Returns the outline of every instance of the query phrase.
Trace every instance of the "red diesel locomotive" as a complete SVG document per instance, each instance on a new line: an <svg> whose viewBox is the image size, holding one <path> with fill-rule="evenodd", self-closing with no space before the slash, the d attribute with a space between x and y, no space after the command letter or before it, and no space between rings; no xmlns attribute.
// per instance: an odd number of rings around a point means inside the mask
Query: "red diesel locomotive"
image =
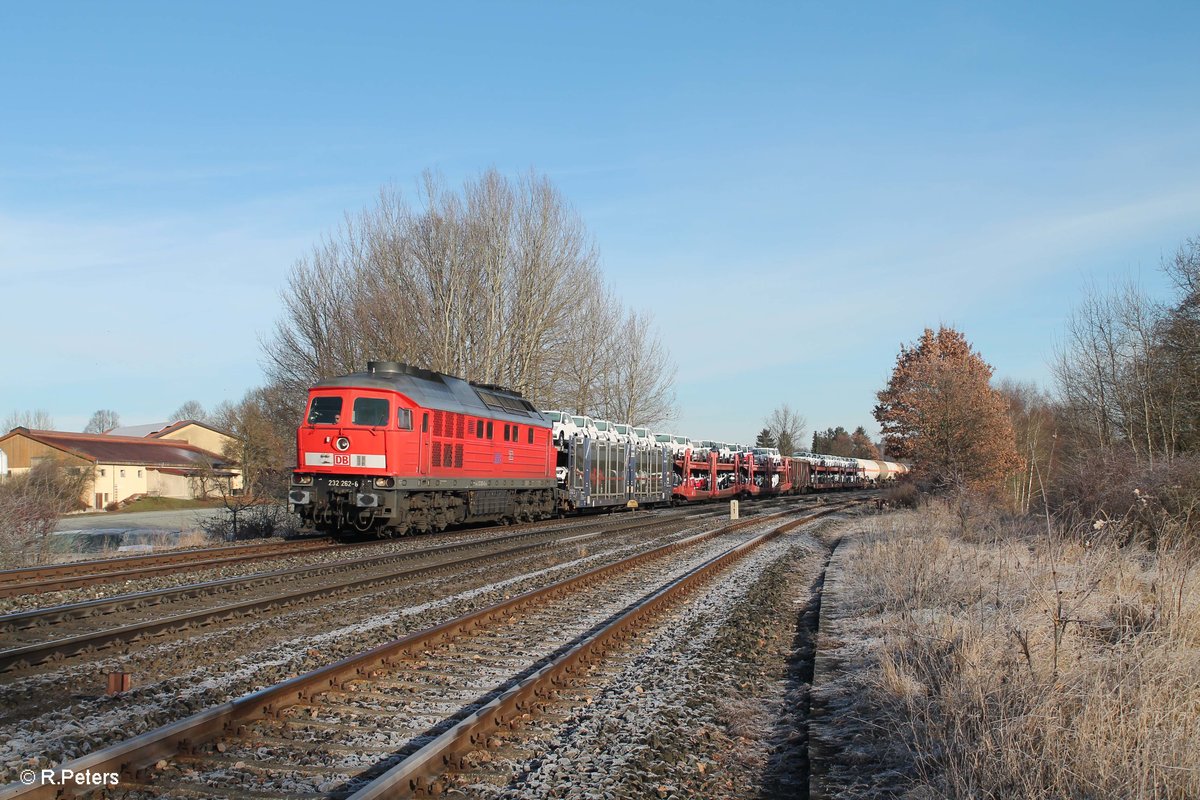
<svg viewBox="0 0 1200 800"><path fill-rule="evenodd" d="M466 521L527 520L547 517L555 512L556 460L550 420L515 392L393 362L372 361L365 372L324 380L310 389L307 411L297 434L297 468L288 498L306 526L325 532L357 532L388 536L439 530Z"/></svg>
<svg viewBox="0 0 1200 800"><path fill-rule="evenodd" d="M668 446L578 432L555 442L553 421L516 392L394 362L371 361L366 371L322 381L310 389L305 416L297 432L297 465L288 499L306 528L338 535L353 533L388 536L434 531L465 522L534 520L564 512L662 505L671 503L849 489L868 485L865 473L858 460L799 453L792 457L748 451L724 454L719 448L692 449L690 443L674 451Z"/></svg>

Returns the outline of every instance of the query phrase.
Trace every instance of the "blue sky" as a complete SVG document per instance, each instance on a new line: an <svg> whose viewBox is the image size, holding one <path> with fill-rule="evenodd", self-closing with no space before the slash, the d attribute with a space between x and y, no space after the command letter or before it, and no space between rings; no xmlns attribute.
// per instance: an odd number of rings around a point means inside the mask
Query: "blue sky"
<svg viewBox="0 0 1200 800"><path fill-rule="evenodd" d="M874 425L870 411L901 344L940 322L959 326L1002 376L1048 382L1046 360L1085 284L1134 276L1161 292L1156 265L1200 229L1200 61L1194 38L1200 10L1196 3L808 4L286 3L0 4L0 293L6 344L0 351L0 412L44 407L63 429L79 429L97 408L114 408L126 425L161 420L188 398L211 407L262 382L260 346L279 314L279 291L293 262L388 183L406 190L427 167L455 182L493 166L512 175L531 167L547 174L579 210L599 245L605 272L627 303L652 309L678 365L679 432L700 438L748 439L779 402L799 407L812 427Z"/></svg>

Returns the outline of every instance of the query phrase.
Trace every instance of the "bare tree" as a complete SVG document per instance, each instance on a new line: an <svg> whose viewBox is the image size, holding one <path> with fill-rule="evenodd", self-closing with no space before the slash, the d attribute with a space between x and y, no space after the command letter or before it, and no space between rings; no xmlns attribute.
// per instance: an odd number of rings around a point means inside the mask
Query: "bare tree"
<svg viewBox="0 0 1200 800"><path fill-rule="evenodd" d="M103 433L119 426L120 422L119 414L115 411L107 409L96 410L83 430L84 433Z"/></svg>
<svg viewBox="0 0 1200 800"><path fill-rule="evenodd" d="M598 413L603 402L602 393L605 376L612 367L620 351L618 338L614 333L620 329L621 311L620 304L609 289L587 293L571 306L569 323L548 345L559 353L555 359L548 359L554 371L553 385L541 399L543 405L563 408L577 414Z"/></svg>
<svg viewBox="0 0 1200 800"><path fill-rule="evenodd" d="M1043 504L1045 483L1056 471L1058 421L1052 397L1032 383L1024 383L1005 379L999 383L997 390L1008 403L1009 415L1015 435L1017 450L1024 460L1024 470L1009 477L1016 510L1027 514L1035 502Z"/></svg>
<svg viewBox="0 0 1200 800"><path fill-rule="evenodd" d="M207 421L208 415L202 405L197 400L188 400L172 414L170 422L174 422L186 420L191 420L203 422Z"/></svg>
<svg viewBox="0 0 1200 800"><path fill-rule="evenodd" d="M396 191L384 190L374 207L348 219L336 234L295 265L283 295L284 315L264 348L271 383L294 393L326 377L361 370L368 359L390 359L512 388L545 405L560 405L590 412L612 403L612 414L632 414L648 422L664 417L672 403L673 367L645 314L624 316L601 280L596 249L581 219L548 179L531 172L513 181L490 169L455 192L433 173L424 174L412 204ZM615 346L629 349L628 363L641 370L632 389L630 373L611 381ZM639 336L630 339L622 326L634 328Z"/></svg>
<svg viewBox="0 0 1200 800"><path fill-rule="evenodd" d="M27 472L12 477L0 483L0 564L15 566L29 562L44 563L48 552L49 539L62 515L85 507L82 497L92 484L93 476L89 468L76 466L69 466L52 459L46 459L37 463Z"/></svg>
<svg viewBox="0 0 1200 800"><path fill-rule="evenodd" d="M1105 294L1093 288L1069 319L1066 342L1058 349L1053 367L1065 418L1075 437L1087 449L1096 449L1102 454L1116 447L1128 448L1136 461L1172 460L1190 423L1191 395L1189 384L1198 372L1186 346L1177 349L1172 345L1184 343L1192 326L1180 323L1184 304L1173 310L1151 300L1131 282Z"/></svg>
<svg viewBox="0 0 1200 800"><path fill-rule="evenodd" d="M623 323L616 331L615 341L610 344L610 362L604 377L601 413L606 418L639 426L660 426L674 417L674 381L677 369L653 327L649 312L628 311Z"/></svg>
<svg viewBox="0 0 1200 800"><path fill-rule="evenodd" d="M789 455L801 449L805 433L806 421L804 416L785 403L772 411L764 421L765 425L782 454Z"/></svg>
<svg viewBox="0 0 1200 800"><path fill-rule="evenodd" d="M1173 382L1175 404L1171 420L1175 446L1182 451L1200 451L1200 238L1190 238L1181 246L1172 259L1164 262L1162 268L1177 290L1177 301L1160 322L1159 331L1163 362Z"/></svg>
<svg viewBox="0 0 1200 800"><path fill-rule="evenodd" d="M3 426L3 433L18 427L23 427L33 430L53 430L55 422L49 413L43 409L16 411L10 413L5 419Z"/></svg>
<svg viewBox="0 0 1200 800"><path fill-rule="evenodd" d="M280 500L285 498L295 460L295 429L301 410L294 405L279 386L253 388L236 404L223 404L213 415L214 422L233 436L222 452L225 462L238 465L242 475L243 495L260 500L269 498Z"/></svg>

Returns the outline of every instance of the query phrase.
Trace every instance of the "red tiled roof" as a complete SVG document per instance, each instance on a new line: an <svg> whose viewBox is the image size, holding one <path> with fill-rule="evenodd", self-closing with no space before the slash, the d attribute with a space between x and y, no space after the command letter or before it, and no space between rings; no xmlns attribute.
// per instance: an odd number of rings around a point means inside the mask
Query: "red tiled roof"
<svg viewBox="0 0 1200 800"><path fill-rule="evenodd" d="M19 435L76 455L96 463L118 463L195 469L210 465L225 466L225 459L221 456L181 441L55 431L30 430L22 428L16 428L0 440Z"/></svg>

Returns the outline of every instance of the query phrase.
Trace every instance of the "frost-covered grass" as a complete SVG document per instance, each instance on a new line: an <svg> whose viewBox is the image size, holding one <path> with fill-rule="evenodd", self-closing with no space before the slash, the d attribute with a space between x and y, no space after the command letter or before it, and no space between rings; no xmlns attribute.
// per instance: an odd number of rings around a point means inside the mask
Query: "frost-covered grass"
<svg viewBox="0 0 1200 800"><path fill-rule="evenodd" d="M1200 797L1200 567L1187 554L1113 545L1097 532L1096 538L1066 537L998 517L965 519L936 504L922 509L884 515L854 524L866 534L849 545L839 600L840 639L871 643L850 680L865 694L854 706L857 721L880 743L878 753L909 763L884 765L909 777L908 796L1060 798L1102 797L1165 798Z"/></svg>

